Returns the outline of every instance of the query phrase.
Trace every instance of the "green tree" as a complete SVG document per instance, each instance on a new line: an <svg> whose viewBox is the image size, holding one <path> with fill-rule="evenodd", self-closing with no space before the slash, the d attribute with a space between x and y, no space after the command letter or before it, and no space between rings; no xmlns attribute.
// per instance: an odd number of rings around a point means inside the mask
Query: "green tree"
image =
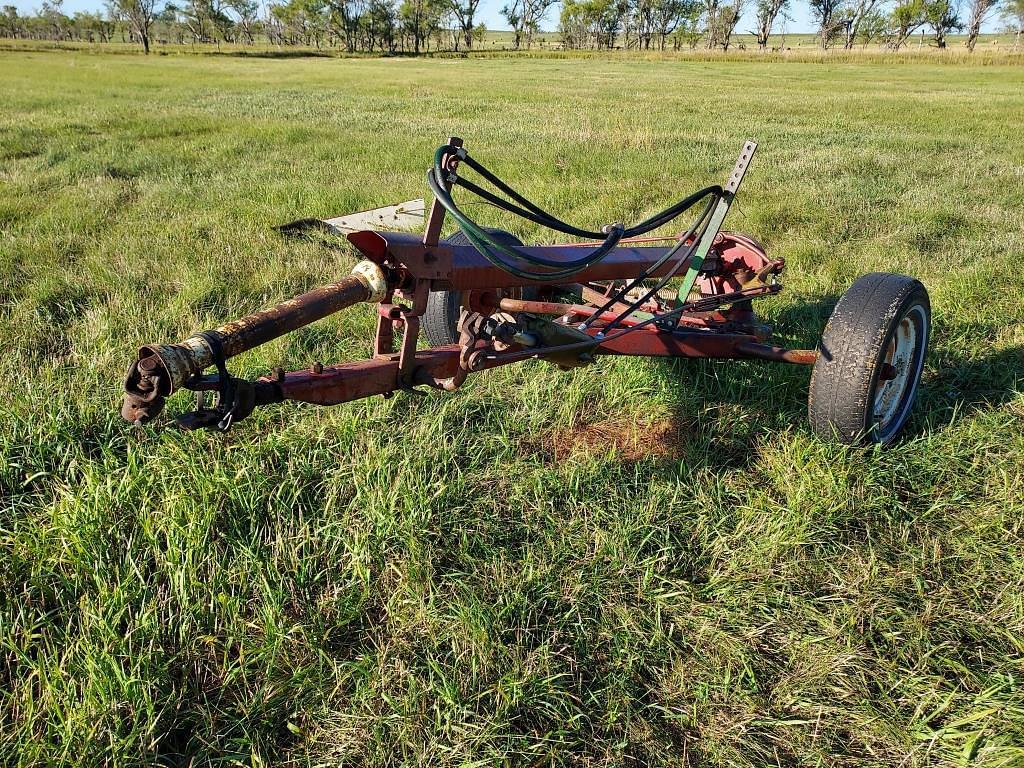
<svg viewBox="0 0 1024 768"><path fill-rule="evenodd" d="M414 52L419 53L424 44L440 26L442 17L448 11L448 6L445 0L403 0L398 12L398 18L403 30L413 41Z"/></svg>
<svg viewBox="0 0 1024 768"><path fill-rule="evenodd" d="M235 24L238 32L234 37L243 36L249 45L254 44L255 33L258 26L258 6L256 0L228 0L228 7L236 16Z"/></svg>
<svg viewBox="0 0 1024 768"><path fill-rule="evenodd" d="M4 5L0 14L0 36L12 38L17 38L22 36L23 32L23 23L18 14L17 8L12 5Z"/></svg>
<svg viewBox="0 0 1024 768"><path fill-rule="evenodd" d="M856 40L860 39L860 29L866 18L875 12L879 0L850 0L843 10L843 15L846 26L846 33L845 49L852 49Z"/></svg>
<svg viewBox="0 0 1024 768"><path fill-rule="evenodd" d="M324 6L327 20L332 36L343 40L347 51L354 52L357 48L363 10L360 0L325 0Z"/></svg>
<svg viewBox="0 0 1024 768"><path fill-rule="evenodd" d="M210 10L208 0L187 0L186 4L180 10L180 16L185 27L189 30L194 43L212 42L212 23L208 24Z"/></svg>
<svg viewBox="0 0 1024 768"><path fill-rule="evenodd" d="M888 28L888 19L884 11L876 9L864 15L861 19L855 33L855 39L865 47L873 41L883 39Z"/></svg>
<svg viewBox="0 0 1024 768"><path fill-rule="evenodd" d="M626 12L626 5L620 0L567 0L563 4L560 25L564 46L572 48L586 48L609 49L614 47Z"/></svg>
<svg viewBox="0 0 1024 768"><path fill-rule="evenodd" d="M924 0L922 11L922 16L925 25L931 28L936 46L941 49L946 49L946 35L953 31L962 29L963 25L959 18L959 8L955 0Z"/></svg>
<svg viewBox="0 0 1024 768"><path fill-rule="evenodd" d="M370 0L367 10L360 16L360 25L366 50L371 51L378 47L383 52L393 52L396 46L395 37L398 22L397 11L391 0Z"/></svg>
<svg viewBox="0 0 1024 768"><path fill-rule="evenodd" d="M450 9L457 23L467 50L471 50L474 42L475 16L481 0L448 0Z"/></svg>
<svg viewBox="0 0 1024 768"><path fill-rule="evenodd" d="M513 0L510 4L503 7L501 13L512 28L514 33L514 48L518 49L524 45L528 50L531 46L533 36L539 28L540 24L557 0Z"/></svg>
<svg viewBox="0 0 1024 768"><path fill-rule="evenodd" d="M480 21L473 29L473 33L472 33L474 44L479 45L483 44L486 39L488 29L484 23Z"/></svg>
<svg viewBox="0 0 1024 768"><path fill-rule="evenodd" d="M326 35L327 23L325 7L321 0L289 0L285 3L269 6L268 35L278 44L283 43L313 45L318 49L322 46L323 39Z"/></svg>
<svg viewBox="0 0 1024 768"><path fill-rule="evenodd" d="M561 9L559 27L562 43L565 48L578 49L589 47L589 21L586 3L575 0L564 0Z"/></svg>
<svg viewBox="0 0 1024 768"><path fill-rule="evenodd" d="M44 0L38 14L48 31L48 36L54 40L62 40L69 36L73 21L63 12L63 0Z"/></svg>
<svg viewBox="0 0 1024 768"><path fill-rule="evenodd" d="M90 42L94 42L97 36L102 43L109 42L114 32L114 23L98 12L76 12L73 21L74 26L81 38L86 39Z"/></svg>
<svg viewBox="0 0 1024 768"><path fill-rule="evenodd" d="M690 17L696 12L699 12L699 3L695 0L656 0L653 4L653 25L654 33L659 37L659 50L665 50L668 38ZM782 0L787 3L790 0Z"/></svg>
<svg viewBox="0 0 1024 768"><path fill-rule="evenodd" d="M514 32L514 49L519 49L522 36L523 6L523 0L513 0L511 3L502 7L501 13ZM572 0L566 0L568 3Z"/></svg>
<svg viewBox="0 0 1024 768"><path fill-rule="evenodd" d="M1007 0L1006 4L1001 12L1001 16L1009 28L1015 35L1014 52L1018 50L1024 29L1024 0Z"/></svg>
<svg viewBox="0 0 1024 768"><path fill-rule="evenodd" d="M728 5L718 5L715 19L708 25L715 30L715 38L717 45L722 47L723 51L727 51L731 43L731 38L739 21L742 17L744 0L733 0Z"/></svg>
<svg viewBox="0 0 1024 768"><path fill-rule="evenodd" d="M668 38L678 27L687 14L691 12L697 0L627 0L625 31L627 38L627 45L631 44L629 39L631 35L635 35L637 47L643 49L649 49L653 40L657 39L659 48L664 51Z"/></svg>
<svg viewBox="0 0 1024 768"><path fill-rule="evenodd" d="M680 50L684 42L691 51L695 49L705 34L705 28L702 22L704 17L703 9L699 2L695 2L690 8L682 14L679 25L672 36L674 50Z"/></svg>
<svg viewBox="0 0 1024 768"><path fill-rule="evenodd" d="M184 13L178 6L173 3L167 3L157 16L156 20L168 36L171 37L180 45L184 44L184 39L188 28L184 20Z"/></svg>
<svg viewBox="0 0 1024 768"><path fill-rule="evenodd" d="M912 34L925 23L924 14L924 0L898 0L890 14L890 21L888 33L888 45L894 50L899 50L909 39Z"/></svg>
<svg viewBox="0 0 1024 768"><path fill-rule="evenodd" d="M152 26L159 11L158 0L111 0L109 7L115 17L126 21L134 34L143 45L144 53L148 55L150 51L150 35Z"/></svg>
<svg viewBox="0 0 1024 768"><path fill-rule="evenodd" d="M837 32L844 24L839 23L841 7L841 0L809 0L812 16L818 24L818 34L821 48L829 48L833 42Z"/></svg>
<svg viewBox="0 0 1024 768"><path fill-rule="evenodd" d="M758 0L755 11L756 27L754 31L759 48L765 51L773 27L777 18L782 11L788 7L790 0Z"/></svg>

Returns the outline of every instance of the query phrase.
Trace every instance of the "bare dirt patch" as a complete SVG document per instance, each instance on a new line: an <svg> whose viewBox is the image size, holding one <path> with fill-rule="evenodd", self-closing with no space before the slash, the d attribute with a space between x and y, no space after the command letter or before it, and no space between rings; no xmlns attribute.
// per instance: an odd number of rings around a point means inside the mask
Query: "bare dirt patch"
<svg viewBox="0 0 1024 768"><path fill-rule="evenodd" d="M647 423L638 423L625 419L609 419L587 424L578 423L570 427L544 431L527 444L527 450L558 460L581 455L615 455L623 461L638 461L651 458L666 459L678 459L682 453L681 433L685 427L675 418L666 418Z"/></svg>

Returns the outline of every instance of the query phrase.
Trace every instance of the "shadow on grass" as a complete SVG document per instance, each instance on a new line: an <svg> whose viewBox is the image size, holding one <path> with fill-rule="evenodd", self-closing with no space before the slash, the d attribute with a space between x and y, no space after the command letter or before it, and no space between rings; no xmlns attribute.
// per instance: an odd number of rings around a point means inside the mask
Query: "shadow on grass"
<svg viewBox="0 0 1024 768"><path fill-rule="evenodd" d="M1020 393L1020 383L1024 377L1024 347L1019 346L992 352L991 348L992 326L982 324L945 322L940 315L933 315L930 346L913 419L908 429L909 435L914 435L926 424L951 424L984 408L997 407L1010 401ZM786 308L774 319L775 339L784 346L814 348L839 298L833 294Z"/></svg>
<svg viewBox="0 0 1024 768"><path fill-rule="evenodd" d="M601 455L613 451L619 464L626 468L651 463L668 473L712 466L723 469L745 469L757 455L756 446L761 438L806 422L806 394L810 373L809 366L783 364L754 360L730 360L651 358L648 374L666 410L647 419L606 413L582 415L572 426L546 431L526 444L527 452L558 462L576 455ZM814 347L822 326L836 300L830 297L818 302L791 307L775 319L782 331L772 342L794 347Z"/></svg>
<svg viewBox="0 0 1024 768"><path fill-rule="evenodd" d="M675 448L660 455L676 458L695 449L713 456L715 465L742 470L754 456L757 438L792 427L805 429L810 366L749 361L667 360L656 366L656 375L672 388L671 440ZM932 340L912 420L907 429L907 437L915 437L930 425L951 425L983 409L1002 406L1019 395L1024 374L1024 346L987 352L992 329L987 326L951 325L933 317ZM774 332L770 342L792 348L814 349L840 296L830 295L786 307L770 319ZM653 432L667 432L657 423Z"/></svg>
<svg viewBox="0 0 1024 768"><path fill-rule="evenodd" d="M811 366L752 360L706 360L666 359L655 364L653 375L661 381L669 394L674 443L679 447L672 455L693 464L740 470L747 468L757 455L756 445L764 437L792 428L802 428L806 422L807 395ZM815 348L823 328L837 300L838 296L825 296L818 300L787 306L774 315L766 313L766 318L774 328L770 343L793 348Z"/></svg>
<svg viewBox="0 0 1024 768"><path fill-rule="evenodd" d="M187 51L191 55L253 59L294 59L317 58L350 59L389 59L397 58L420 59L463 59L469 57L465 52L443 51L422 51L418 53L410 51L376 52L351 52L339 50L332 51L316 50L239 50ZM160 54L167 55L167 51Z"/></svg>
<svg viewBox="0 0 1024 768"><path fill-rule="evenodd" d="M931 423L951 424L987 408L1000 407L1021 394L1021 383L1024 378L1024 347L1019 346L988 353L980 352L980 346L975 348L979 354L966 354L943 343L940 326L936 333L939 343L930 350L927 369L920 386L918 412Z"/></svg>
<svg viewBox="0 0 1024 768"><path fill-rule="evenodd" d="M908 428L908 436L914 436L927 424L951 424L983 409L1003 405L1019 395L1024 374L1024 347L1018 346L991 352L993 326L983 324L945 321L940 314L933 314L930 346L913 418ZM838 300L839 295L827 295L818 300L806 302L788 308L777 317L775 338L787 346L814 348Z"/></svg>
<svg viewBox="0 0 1024 768"><path fill-rule="evenodd" d="M199 55L207 55L217 57L225 57L249 59L295 59L318 58L338 58L337 55L321 51L299 50L255 50L251 51L211 51L195 52Z"/></svg>

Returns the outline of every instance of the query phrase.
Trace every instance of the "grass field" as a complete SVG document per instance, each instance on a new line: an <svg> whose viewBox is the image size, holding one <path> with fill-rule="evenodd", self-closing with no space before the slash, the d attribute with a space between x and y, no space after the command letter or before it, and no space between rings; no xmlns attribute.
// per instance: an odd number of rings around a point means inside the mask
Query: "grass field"
<svg viewBox="0 0 1024 768"><path fill-rule="evenodd" d="M1024 136L1024 68L996 66L574 60L258 60L9 52L0 54L0 630L0 763L7 765L570 765L815 766L1024 765ZM577 222L631 221L726 175L744 138L762 142L729 226L754 234L788 263L787 292L762 306L784 343L812 346L836 299L857 275L878 269L918 275L931 290L936 332L910 437L889 452L844 449L813 439L804 423L808 370L757 364L611 360L567 374L537 362L479 375L456 394L369 400L331 409L284 406L257 414L226 436L128 428L117 415L121 375L139 343L174 340L347 273L355 258L345 245L282 240L272 225L304 216L326 216L422 195L432 150L450 134L463 136L476 156L548 207ZM241 357L232 368L246 375L367 355L373 312L363 306Z"/></svg>

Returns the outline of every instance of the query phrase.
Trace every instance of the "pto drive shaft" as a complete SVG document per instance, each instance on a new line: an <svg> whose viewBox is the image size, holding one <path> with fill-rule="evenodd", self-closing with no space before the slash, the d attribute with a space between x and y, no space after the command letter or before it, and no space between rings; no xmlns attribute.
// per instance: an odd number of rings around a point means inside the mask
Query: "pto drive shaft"
<svg viewBox="0 0 1024 768"><path fill-rule="evenodd" d="M182 386L191 378L217 362L218 346L222 360L235 356L357 303L379 301L387 294L388 282L383 270L374 262L362 261L354 267L351 275L335 283L320 287L268 309L257 312L202 334L193 335L179 344L147 345L139 349L138 358L130 367L126 376L122 416L132 423L144 423L159 414L167 397Z"/></svg>

